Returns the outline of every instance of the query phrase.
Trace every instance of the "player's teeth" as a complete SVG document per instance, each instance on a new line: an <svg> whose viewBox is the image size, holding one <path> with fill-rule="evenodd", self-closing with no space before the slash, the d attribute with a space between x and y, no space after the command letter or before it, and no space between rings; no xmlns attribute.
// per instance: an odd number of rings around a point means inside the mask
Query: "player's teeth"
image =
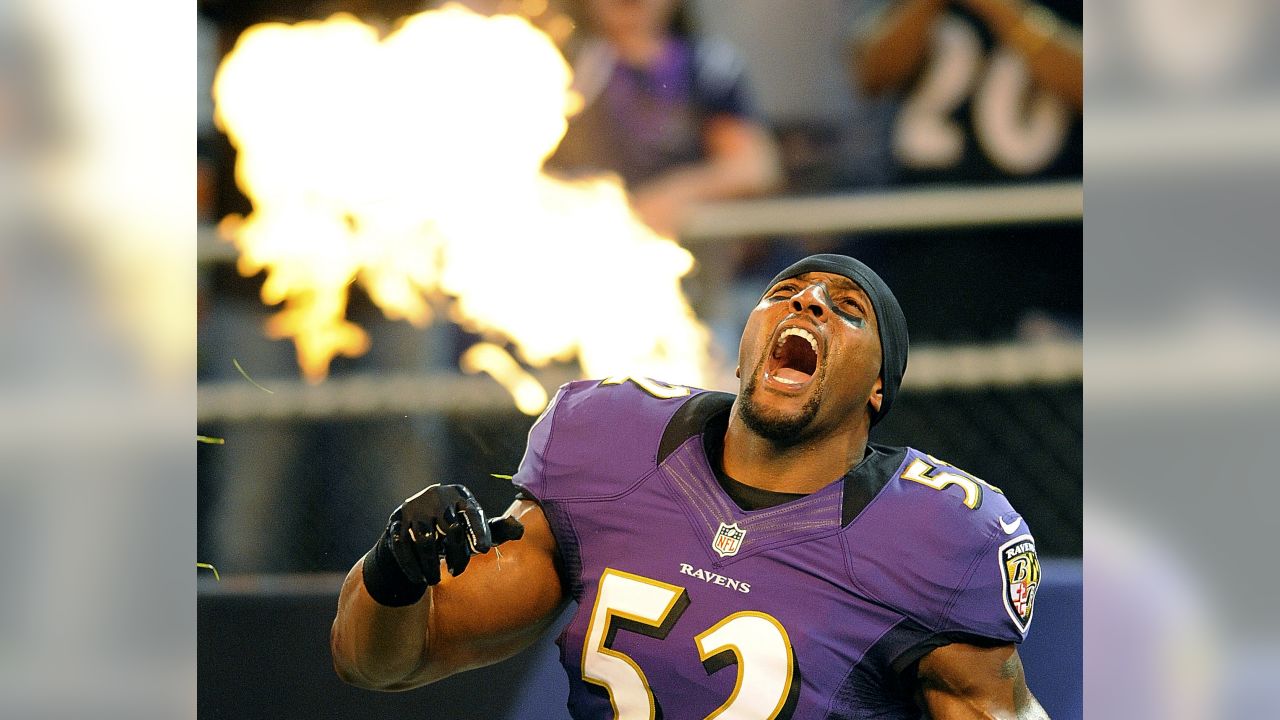
<svg viewBox="0 0 1280 720"><path fill-rule="evenodd" d="M772 377L777 381L786 384L792 384L794 385L799 384L798 381L775 375Z"/></svg>
<svg viewBox="0 0 1280 720"><path fill-rule="evenodd" d="M778 342L779 347L783 343L788 336L797 336L802 338L808 342L815 353L817 352L817 342L813 335L806 330L799 328L787 328L780 336Z"/></svg>

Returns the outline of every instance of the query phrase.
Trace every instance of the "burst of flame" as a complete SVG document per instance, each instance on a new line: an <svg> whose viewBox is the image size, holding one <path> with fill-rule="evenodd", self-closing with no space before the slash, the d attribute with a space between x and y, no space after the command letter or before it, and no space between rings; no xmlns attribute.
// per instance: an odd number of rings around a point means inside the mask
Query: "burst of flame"
<svg viewBox="0 0 1280 720"><path fill-rule="evenodd" d="M386 38L348 15L294 25L266 24L247 29L219 69L214 88L218 122L239 150L235 177L255 208L246 218L230 217L222 225L240 249L239 271L247 276L266 270L262 299L285 307L267 325L271 337L293 339L305 377L318 382L335 355L358 356L370 345L366 332L345 318L349 285L359 283L388 318L424 326L433 320L430 297L448 298L451 318L469 330L513 345L522 361L534 366L576 358L588 376L630 373L701 385L706 375L708 333L695 319L678 285L692 266L692 256L671 240L657 235L634 216L619 180L609 177L564 181L542 173L542 163L554 151L566 128L565 116L579 101L570 90L570 69L549 38L517 16L483 17L455 5L410 16ZM510 367L488 350L472 357L478 370L511 377ZM523 411L539 412L526 400Z"/></svg>
<svg viewBox="0 0 1280 720"><path fill-rule="evenodd" d="M480 342L465 350L459 362L463 371L472 374L483 371L488 374L511 394L518 409L526 414L535 415L547 406L548 398L546 391L540 383L522 367L502 348L491 343Z"/></svg>

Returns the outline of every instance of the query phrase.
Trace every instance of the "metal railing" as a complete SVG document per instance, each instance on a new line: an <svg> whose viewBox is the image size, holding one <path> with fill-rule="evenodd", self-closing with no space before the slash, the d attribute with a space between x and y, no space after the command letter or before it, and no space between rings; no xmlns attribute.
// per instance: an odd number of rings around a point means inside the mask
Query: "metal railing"
<svg viewBox="0 0 1280 720"><path fill-rule="evenodd" d="M1084 191L1079 180L991 187L938 186L816 196L780 196L709 203L695 208L680 234L681 242L690 245L766 235L833 234L846 232L951 228L1078 220L1083 217ZM198 231L198 261L203 264L236 261L236 249L210 224Z"/></svg>
<svg viewBox="0 0 1280 720"><path fill-rule="evenodd" d="M818 234L887 230L938 229L1081 220L1083 213L1083 187L1078 181L993 187L928 187L811 197L775 197L712 203L697 208L681 233L681 241L690 246L769 235ZM198 420L203 423L272 419L348 418L455 411L484 412L507 411L513 406L509 394L489 378L447 371L369 375L333 378L314 386L295 378L262 379L275 393L269 396L244 381L234 380L201 383L198 388ZM1078 381L1083 375L1082 346L1078 340L1044 342L914 348L904 387L920 391ZM213 226L204 226L198 234L198 259L203 265L236 261L236 250ZM548 391L575 377L571 369L562 367L534 374Z"/></svg>
<svg viewBox="0 0 1280 720"><path fill-rule="evenodd" d="M460 411L479 413L508 411L514 406L510 395L489 377L441 371L410 374L369 374L332 378L315 386L297 379L273 378L260 380L273 391L270 396L242 379L203 383L198 386L197 413L199 423L292 419L351 418ZM1055 341L913 348L903 387L914 392L1075 382L1083 377L1083 349L1081 341ZM535 373L535 377L549 391L577 377L570 369L559 368Z"/></svg>

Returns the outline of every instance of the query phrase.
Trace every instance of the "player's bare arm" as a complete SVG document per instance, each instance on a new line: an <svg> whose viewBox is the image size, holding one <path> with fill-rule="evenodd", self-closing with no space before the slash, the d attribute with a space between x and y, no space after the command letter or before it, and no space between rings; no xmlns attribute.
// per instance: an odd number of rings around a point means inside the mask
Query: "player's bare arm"
<svg viewBox="0 0 1280 720"><path fill-rule="evenodd" d="M366 587L362 571L363 559L349 571L340 594L338 610L331 632L331 648L335 670L345 682L368 689L392 691L406 690L439 680L461 671L502 661L530 645L556 618L565 598L555 564L556 545L540 506L524 499L513 504L504 517L514 518L524 525L524 535L485 553L473 555L456 577L445 571L415 604L395 608L375 601Z"/></svg>
<svg viewBox="0 0 1280 720"><path fill-rule="evenodd" d="M985 647L957 643L935 649L922 659L918 667L920 699L930 717L939 720L997 719L1004 720L1047 720L1048 716L1026 685L1022 663L1013 644Z"/></svg>

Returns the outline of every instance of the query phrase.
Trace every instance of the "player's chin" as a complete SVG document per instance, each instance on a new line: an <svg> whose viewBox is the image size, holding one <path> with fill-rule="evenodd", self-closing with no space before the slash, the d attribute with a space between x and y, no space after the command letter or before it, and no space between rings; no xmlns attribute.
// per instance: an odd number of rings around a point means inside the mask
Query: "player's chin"
<svg viewBox="0 0 1280 720"><path fill-rule="evenodd" d="M762 436L776 440L785 440L803 433L815 416L817 409L820 383L815 380L798 387L785 383L780 387L770 382L767 374L762 373L756 382L751 383L744 394L743 403L743 415L749 427Z"/></svg>
<svg viewBox="0 0 1280 720"><path fill-rule="evenodd" d="M814 415L813 406L806 406L797 411L782 411L775 407L769 407L753 401L743 402L741 410L742 417L747 427L757 435L780 445L791 445L803 439L811 425Z"/></svg>

